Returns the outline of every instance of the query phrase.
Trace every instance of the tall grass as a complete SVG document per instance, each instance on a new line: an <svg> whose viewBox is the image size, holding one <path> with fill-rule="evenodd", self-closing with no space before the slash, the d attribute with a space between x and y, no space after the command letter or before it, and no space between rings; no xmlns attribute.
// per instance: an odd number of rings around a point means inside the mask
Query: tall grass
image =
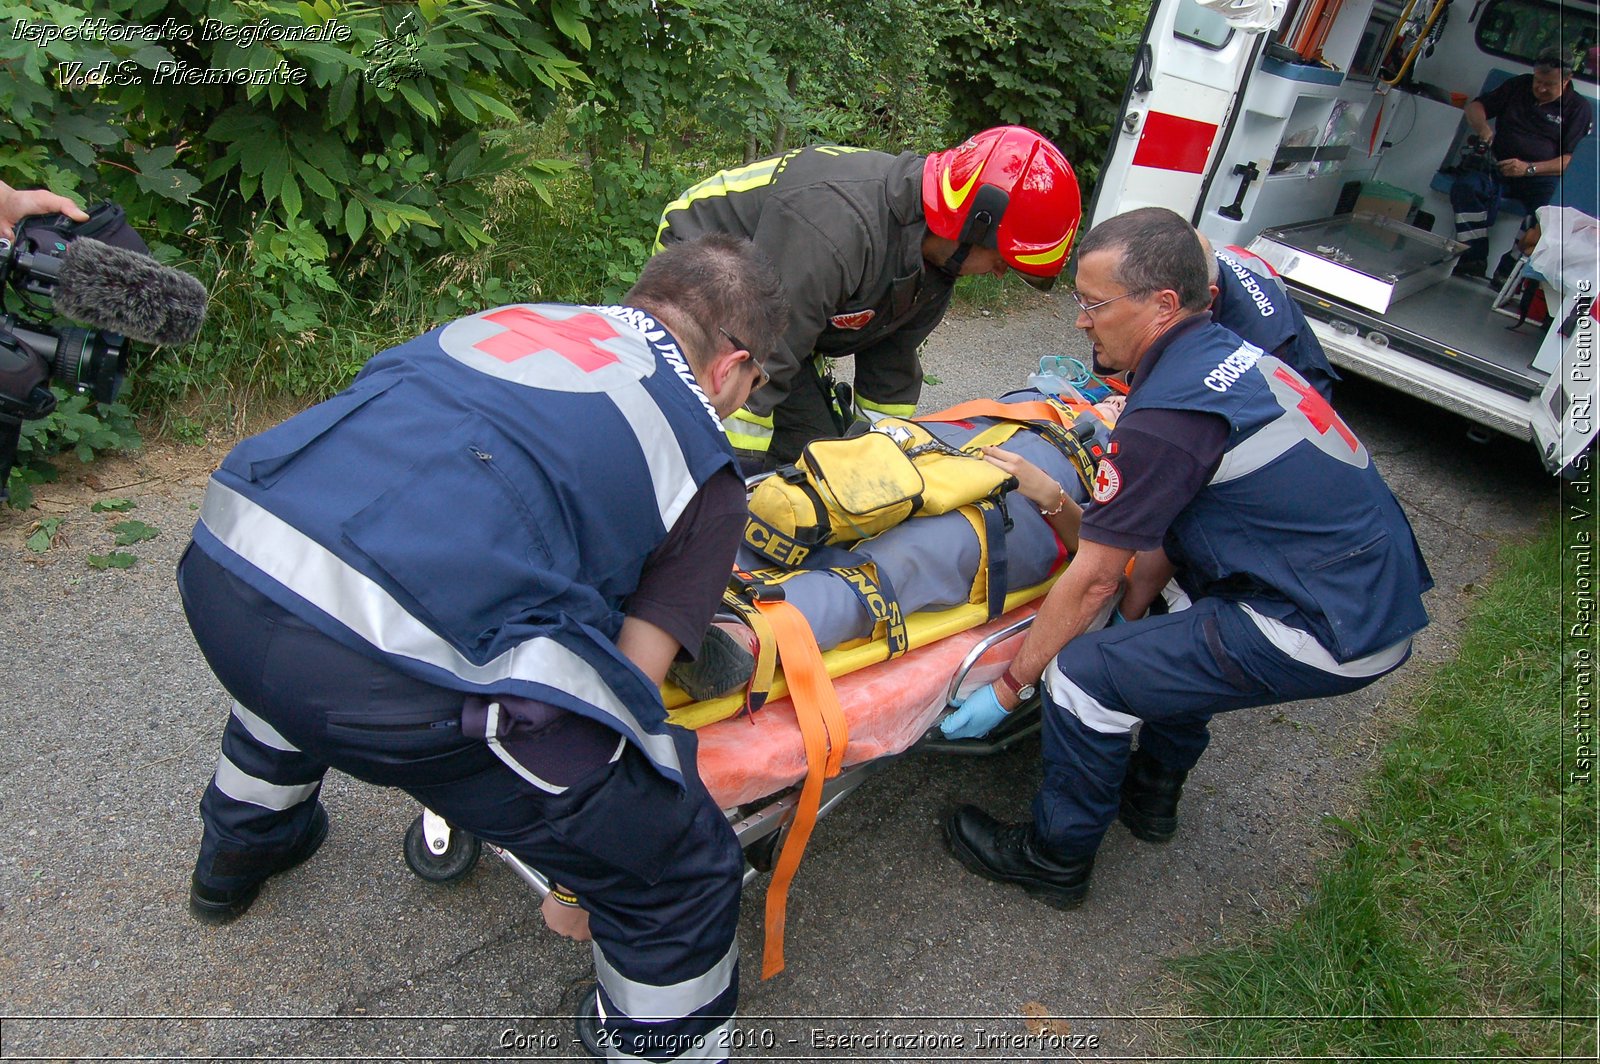
<svg viewBox="0 0 1600 1064"><path fill-rule="evenodd" d="M1596 813L1594 785L1565 773L1560 540L1553 526L1535 542L1507 548L1504 570L1477 605L1454 661L1436 670L1415 693L1416 716L1389 746L1365 811L1339 827L1349 840L1342 855L1323 875L1313 901L1286 925L1177 964L1194 1014L1223 1018L1197 1024L1187 1034L1193 1055L1261 1060L1299 1057L1449 1059L1490 1056L1595 1058L1596 952Z"/></svg>

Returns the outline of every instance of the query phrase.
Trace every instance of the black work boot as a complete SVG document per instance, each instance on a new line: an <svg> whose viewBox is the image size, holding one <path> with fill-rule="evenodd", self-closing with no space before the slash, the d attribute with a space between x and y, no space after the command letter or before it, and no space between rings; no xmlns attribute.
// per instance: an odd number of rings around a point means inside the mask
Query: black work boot
<svg viewBox="0 0 1600 1064"><path fill-rule="evenodd" d="M327 814L319 801L307 832L295 846L264 862L258 878L246 885L228 889L217 888L201 882L197 875L192 877L189 910L198 921L213 925L226 924L244 914L253 903L266 879L301 864L315 853L328 835L329 825Z"/></svg>
<svg viewBox="0 0 1600 1064"><path fill-rule="evenodd" d="M1136 838L1153 843L1165 843L1172 838L1178 827L1177 808L1188 772L1166 768L1141 747L1132 754L1122 787L1119 818Z"/></svg>
<svg viewBox="0 0 1600 1064"><path fill-rule="evenodd" d="M971 872L994 881L1020 885L1030 894L1057 909L1068 910L1080 906L1087 893L1095 856L1063 859L1047 852L1037 837L1032 822L1010 824L999 822L975 805L965 805L955 812L945 823L945 835L954 855Z"/></svg>

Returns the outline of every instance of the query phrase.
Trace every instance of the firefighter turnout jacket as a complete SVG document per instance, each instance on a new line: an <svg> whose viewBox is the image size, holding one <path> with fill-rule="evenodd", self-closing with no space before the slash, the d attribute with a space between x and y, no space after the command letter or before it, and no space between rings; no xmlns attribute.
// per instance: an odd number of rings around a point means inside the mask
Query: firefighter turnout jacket
<svg viewBox="0 0 1600 1064"><path fill-rule="evenodd" d="M791 307L791 326L765 365L772 378L726 426L736 449L765 453L772 444L772 411L801 388L814 388L807 363L815 356L855 356L856 406L867 416L911 416L920 395L923 374L917 350L947 310L954 285L939 272L925 269L921 243L927 231L921 194L925 156L909 152L896 156L851 147L806 147L715 175L690 188L664 209L656 247L714 232L748 236L776 266Z"/></svg>

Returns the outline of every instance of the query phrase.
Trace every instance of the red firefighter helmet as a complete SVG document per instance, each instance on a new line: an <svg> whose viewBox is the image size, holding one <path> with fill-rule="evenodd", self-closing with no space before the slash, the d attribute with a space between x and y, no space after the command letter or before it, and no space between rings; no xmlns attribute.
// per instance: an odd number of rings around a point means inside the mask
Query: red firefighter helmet
<svg viewBox="0 0 1600 1064"><path fill-rule="evenodd" d="M1080 193L1074 172L1062 153L1039 133L1018 125L987 129L954 148L929 155L924 166L922 194L927 226L935 235L964 244L997 249L1005 262L1036 287L1049 288L1063 269L1081 218Z"/></svg>

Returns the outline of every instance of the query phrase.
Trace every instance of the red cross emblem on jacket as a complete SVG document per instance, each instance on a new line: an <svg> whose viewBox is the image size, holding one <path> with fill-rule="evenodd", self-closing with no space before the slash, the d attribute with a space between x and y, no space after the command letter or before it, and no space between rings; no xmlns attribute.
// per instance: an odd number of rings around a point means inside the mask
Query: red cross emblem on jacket
<svg viewBox="0 0 1600 1064"><path fill-rule="evenodd" d="M525 307L514 305L483 316L483 320L505 327L505 331L480 340L473 347L507 364L544 350L556 352L586 374L621 361L616 355L598 346L597 341L619 336L610 320L599 314L584 312L562 320L553 320Z"/></svg>

